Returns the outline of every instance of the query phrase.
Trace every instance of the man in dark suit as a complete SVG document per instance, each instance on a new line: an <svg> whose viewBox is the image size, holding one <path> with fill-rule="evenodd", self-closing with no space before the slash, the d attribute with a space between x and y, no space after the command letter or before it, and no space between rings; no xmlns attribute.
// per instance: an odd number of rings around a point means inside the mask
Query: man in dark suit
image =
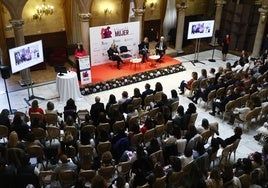
<svg viewBox="0 0 268 188"><path fill-rule="evenodd" d="M92 118L94 125L98 125L99 122L98 121L100 112L105 112L104 105L104 104L100 102L100 97L96 96L95 99L95 104L92 104L90 111L90 114Z"/></svg>
<svg viewBox="0 0 268 188"><path fill-rule="evenodd" d="M166 44L164 36L161 36L160 39L160 41L158 41L155 47L156 51L156 55L160 55L160 58L156 60L158 61L156 62L159 62L165 53L165 52L167 48L167 44Z"/></svg>
<svg viewBox="0 0 268 188"><path fill-rule="evenodd" d="M146 83L145 86L145 91L143 91L141 96L142 100L142 105L143 107L145 97L148 95L153 94L154 91L149 87L151 87L149 83Z"/></svg>
<svg viewBox="0 0 268 188"><path fill-rule="evenodd" d="M148 62L149 45L149 42L148 37L145 37L143 41L138 45L139 49L139 54L143 55L142 56L142 63L146 62L147 60Z"/></svg>
<svg viewBox="0 0 268 188"><path fill-rule="evenodd" d="M225 109L226 104L230 101L233 100L237 99L236 98L233 91L232 90L228 90L226 96L226 97L219 101L217 101L217 100L212 103L212 112L209 112L210 115L215 116L216 111L216 107L218 108L220 112L223 112Z"/></svg>

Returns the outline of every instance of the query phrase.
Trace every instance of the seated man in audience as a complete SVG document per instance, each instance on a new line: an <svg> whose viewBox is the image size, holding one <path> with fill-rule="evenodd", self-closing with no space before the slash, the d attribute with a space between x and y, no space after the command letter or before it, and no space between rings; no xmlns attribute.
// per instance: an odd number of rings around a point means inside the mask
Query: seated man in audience
<svg viewBox="0 0 268 188"><path fill-rule="evenodd" d="M223 112L225 109L226 104L230 101L233 100L235 100L236 99L233 91L232 90L228 90L226 95L225 98L221 99L223 100L218 99L212 103L212 112L209 112L210 115L215 116L216 110L216 106L219 110L219 112Z"/></svg>
<svg viewBox="0 0 268 188"><path fill-rule="evenodd" d="M60 159L61 163L58 163L55 169L54 170L58 175L61 172L68 170L73 170L77 172L78 170L78 168L76 164L75 164L71 161L69 160L71 159L68 159L67 155L63 154L60 157Z"/></svg>

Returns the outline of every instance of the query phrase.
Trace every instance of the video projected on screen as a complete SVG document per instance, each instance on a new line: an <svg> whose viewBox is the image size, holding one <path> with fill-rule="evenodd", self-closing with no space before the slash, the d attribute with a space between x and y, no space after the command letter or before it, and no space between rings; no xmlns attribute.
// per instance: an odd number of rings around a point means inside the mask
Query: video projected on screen
<svg viewBox="0 0 268 188"><path fill-rule="evenodd" d="M206 21L199 21L191 22L189 23L187 39L194 39L201 38L212 37L213 33L214 25L214 20L208 20Z"/></svg>
<svg viewBox="0 0 268 188"><path fill-rule="evenodd" d="M10 61L11 65L12 73L16 73L17 72L25 69L35 65L44 61L43 54L42 40L38 41L21 46L14 48L10 49L9 51Z"/></svg>

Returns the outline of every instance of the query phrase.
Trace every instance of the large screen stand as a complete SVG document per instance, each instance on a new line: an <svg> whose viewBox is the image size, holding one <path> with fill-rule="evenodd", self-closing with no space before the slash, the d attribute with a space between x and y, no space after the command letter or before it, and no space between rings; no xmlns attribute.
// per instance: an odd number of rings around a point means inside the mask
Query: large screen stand
<svg viewBox="0 0 268 188"><path fill-rule="evenodd" d="M197 39L196 40L195 51L194 60L191 61L191 62L195 67L196 62L197 63L205 64L205 63L198 60L199 53L200 47L200 38L199 38Z"/></svg>
<svg viewBox="0 0 268 188"><path fill-rule="evenodd" d="M34 99L46 100L45 99L45 98L37 96L34 95L33 86L31 76L31 74L29 74L29 80L30 78L29 82L26 83L27 87L28 95L28 99L24 98L25 102L29 105L27 106L31 106L30 102L28 102ZM31 93L30 95L30 91L31 89Z"/></svg>

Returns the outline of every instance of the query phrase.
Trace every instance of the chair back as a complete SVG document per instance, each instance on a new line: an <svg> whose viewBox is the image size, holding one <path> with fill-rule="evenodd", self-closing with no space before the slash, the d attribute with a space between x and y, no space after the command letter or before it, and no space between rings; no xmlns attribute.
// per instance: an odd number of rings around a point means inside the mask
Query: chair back
<svg viewBox="0 0 268 188"><path fill-rule="evenodd" d="M141 133L136 133L138 134L134 134L131 138L131 146L134 150L135 149L140 145L141 145L141 144L143 140L143 134Z"/></svg>
<svg viewBox="0 0 268 188"><path fill-rule="evenodd" d="M177 113L177 109L179 105L179 101L176 101L172 103L171 106L172 117L175 117L173 116Z"/></svg>
<svg viewBox="0 0 268 188"><path fill-rule="evenodd" d="M192 161L185 166L184 166L182 170L184 174L185 175L190 174L191 171L194 163L194 160L192 160Z"/></svg>
<svg viewBox="0 0 268 188"><path fill-rule="evenodd" d="M155 129L155 134L153 135L157 138L162 138L162 137L165 133L165 125L163 124L161 125L155 125L157 126L153 129Z"/></svg>
<svg viewBox="0 0 268 188"><path fill-rule="evenodd" d="M1 139L5 140L5 138L7 142L8 136L8 131L9 133L8 128L8 127L4 125L0 125L0 139Z"/></svg>
<svg viewBox="0 0 268 188"><path fill-rule="evenodd" d="M127 52L131 50L128 50L127 46L121 46L119 47L120 53L122 53Z"/></svg>
<svg viewBox="0 0 268 188"><path fill-rule="evenodd" d="M91 169L91 167L93 159L93 152L94 148L90 145L80 145L78 148L79 158L79 162L80 168L84 169L85 170Z"/></svg>
<svg viewBox="0 0 268 188"><path fill-rule="evenodd" d="M88 183L91 183L92 179L96 176L96 171L94 170L88 170L80 169L80 171L78 175L79 178L78 178L82 184L84 188L85 187L86 187L87 182Z"/></svg>
<svg viewBox="0 0 268 188"><path fill-rule="evenodd" d="M191 115L188 123L188 127L191 126L195 126L196 118L197 120L198 113L194 113L192 114Z"/></svg>
<svg viewBox="0 0 268 188"><path fill-rule="evenodd" d="M44 186L51 185L52 182L56 181L57 177L56 171L55 173L53 170L48 170L46 171L40 171L39 176L39 180L41 185Z"/></svg>
<svg viewBox="0 0 268 188"><path fill-rule="evenodd" d="M128 121L128 127L129 131L133 131L134 129L135 124L136 124L140 123L137 121L139 120L139 116L138 115L136 116L132 116Z"/></svg>
<svg viewBox="0 0 268 188"><path fill-rule="evenodd" d="M76 142L77 138L78 131L77 128L74 126L65 126L64 129L64 133L71 133L72 137L73 135L73 140L75 140Z"/></svg>
<svg viewBox="0 0 268 188"><path fill-rule="evenodd" d="M33 122L33 120L37 118L39 121L39 122L43 122L44 117L43 114L41 114L37 112L35 113L31 113L30 116L30 121Z"/></svg>
<svg viewBox="0 0 268 188"><path fill-rule="evenodd" d="M114 175L116 168L113 166L109 166L105 167L103 166L98 169L98 174L102 176L106 181L109 181Z"/></svg>
<svg viewBox="0 0 268 188"><path fill-rule="evenodd" d="M95 129L96 129L94 125L87 125L83 126L83 127L81 131L84 131L88 133L88 137L90 138L94 138L95 136Z"/></svg>
<svg viewBox="0 0 268 188"><path fill-rule="evenodd" d="M230 159L231 154L234 153L234 160L235 158L235 154L239 144L241 140L242 139L238 139L232 144L231 145L229 157Z"/></svg>
<svg viewBox="0 0 268 188"><path fill-rule="evenodd" d="M62 187L67 187L65 188L73 186L76 184L77 176L76 172L72 170L67 170L59 172L58 178L59 178L60 183Z"/></svg>
<svg viewBox="0 0 268 188"><path fill-rule="evenodd" d="M166 176L162 176L164 177L156 178L157 179L153 182L152 187L153 188L165 188L166 186Z"/></svg>
<svg viewBox="0 0 268 188"><path fill-rule="evenodd" d="M147 130L143 135L143 143L144 145L149 142L154 138L154 130L155 132L154 128Z"/></svg>
<svg viewBox="0 0 268 188"><path fill-rule="evenodd" d="M207 80L209 79L205 78L201 80L199 86L200 89L206 89L208 87Z"/></svg>
<svg viewBox="0 0 268 188"><path fill-rule="evenodd" d="M86 109L82 109L84 110L79 110L77 111L77 115L79 126L83 120L84 122L85 120L85 115L89 114L88 115L90 114L88 110Z"/></svg>
<svg viewBox="0 0 268 188"><path fill-rule="evenodd" d="M223 87L219 88L216 92L216 99L222 99L224 97L225 93L225 87Z"/></svg>
<svg viewBox="0 0 268 188"><path fill-rule="evenodd" d="M26 123L29 122L29 118L24 112L16 111L15 110L14 115L20 115L21 119Z"/></svg>
<svg viewBox="0 0 268 188"><path fill-rule="evenodd" d="M207 144L209 139L213 134L211 131L212 130L207 130L201 133L202 139L204 144Z"/></svg>
<svg viewBox="0 0 268 188"><path fill-rule="evenodd" d="M118 174L126 178L127 180L130 176L130 172L132 168L132 163L128 161L126 162L119 162L121 163L117 164L116 169Z"/></svg>
<svg viewBox="0 0 268 188"><path fill-rule="evenodd" d="M149 156L154 165L158 163L160 163L163 168L164 166L164 161L163 150L161 149L153 153Z"/></svg>
<svg viewBox="0 0 268 188"><path fill-rule="evenodd" d="M119 130L125 130L125 121L123 120L119 121L116 121L113 125L113 133L116 134L117 134Z"/></svg>
<svg viewBox="0 0 268 188"><path fill-rule="evenodd" d="M163 92L161 91L159 91L155 93L154 96L154 102L157 103L161 101L162 100L162 96Z"/></svg>
<svg viewBox="0 0 268 188"><path fill-rule="evenodd" d="M166 136L166 137L170 135L172 133L173 129L173 124L172 120L168 120L165 124L164 128Z"/></svg>
<svg viewBox="0 0 268 188"><path fill-rule="evenodd" d="M180 183L181 185L181 180L184 174L183 171L179 171L181 172L172 172L168 178L168 186L166 187L179 187Z"/></svg>
<svg viewBox="0 0 268 188"><path fill-rule="evenodd" d="M47 126L47 132L49 140L50 140L50 144L51 144L52 140L57 139L59 142L60 138L60 128L53 126Z"/></svg>
<svg viewBox="0 0 268 188"><path fill-rule="evenodd" d="M216 97L216 89L215 89L213 90L212 90L208 93L207 100L206 110L208 110L209 104L208 106L209 102L213 101Z"/></svg>
<svg viewBox="0 0 268 188"><path fill-rule="evenodd" d="M137 186L137 188L150 188L150 185L147 183L141 186Z"/></svg>
<svg viewBox="0 0 268 188"><path fill-rule="evenodd" d="M224 159L226 163L227 162L229 158L229 156L231 149L232 145L229 145L227 146L221 150L221 155L219 156L220 160L220 165L221 163Z"/></svg>
<svg viewBox="0 0 268 188"><path fill-rule="evenodd" d="M66 122L68 116L72 116L73 120L76 121L77 115L77 114L75 110L66 110L63 112L64 116L64 122Z"/></svg>
<svg viewBox="0 0 268 188"><path fill-rule="evenodd" d="M267 104L262 108L261 115L261 119L266 120L267 119L268 109L268 104Z"/></svg>
<svg viewBox="0 0 268 188"><path fill-rule="evenodd" d="M44 155L44 152L42 147L38 145L30 145L32 146L28 146L26 149L27 154L28 153L30 157L35 157L42 160Z"/></svg>
<svg viewBox="0 0 268 188"><path fill-rule="evenodd" d="M132 106L133 104L134 109L140 109L142 103L142 99L140 98L133 98L133 100L131 102Z"/></svg>
<svg viewBox="0 0 268 188"><path fill-rule="evenodd" d="M241 185L242 188L246 188L250 187L251 183L251 178L249 174L244 174L238 177L240 181Z"/></svg>
<svg viewBox="0 0 268 188"><path fill-rule="evenodd" d="M103 153L107 151L111 151L112 145L113 144L109 141L105 141L107 142L99 142L99 145L98 143L97 148L98 156L101 157Z"/></svg>
<svg viewBox="0 0 268 188"><path fill-rule="evenodd" d="M223 122L227 113L232 111L234 109L235 105L235 100L230 100L225 106L225 110L223 114L223 118L222 116L223 120Z"/></svg>
<svg viewBox="0 0 268 188"><path fill-rule="evenodd" d="M110 124L108 123L100 123L97 127L98 136L100 136L102 131L105 131L108 135L110 131Z"/></svg>
<svg viewBox="0 0 268 188"><path fill-rule="evenodd" d="M54 113L48 113L46 114L45 115L45 120L47 125L51 125L51 124L55 126L57 126L58 120L58 115Z"/></svg>
<svg viewBox="0 0 268 188"><path fill-rule="evenodd" d="M194 80L191 86L189 96L192 96L194 92L195 92L199 89L199 85L200 81L199 80L195 80L195 82Z"/></svg>
<svg viewBox="0 0 268 188"><path fill-rule="evenodd" d="M152 94L148 95L144 98L144 109L146 110L148 106L150 110L151 108L151 103L155 102L154 101L154 95Z"/></svg>
<svg viewBox="0 0 268 188"><path fill-rule="evenodd" d="M35 128L32 128L31 131L35 136L36 140L37 138L42 144L43 140L44 142L46 138L47 137L46 132L43 128L39 127Z"/></svg>

